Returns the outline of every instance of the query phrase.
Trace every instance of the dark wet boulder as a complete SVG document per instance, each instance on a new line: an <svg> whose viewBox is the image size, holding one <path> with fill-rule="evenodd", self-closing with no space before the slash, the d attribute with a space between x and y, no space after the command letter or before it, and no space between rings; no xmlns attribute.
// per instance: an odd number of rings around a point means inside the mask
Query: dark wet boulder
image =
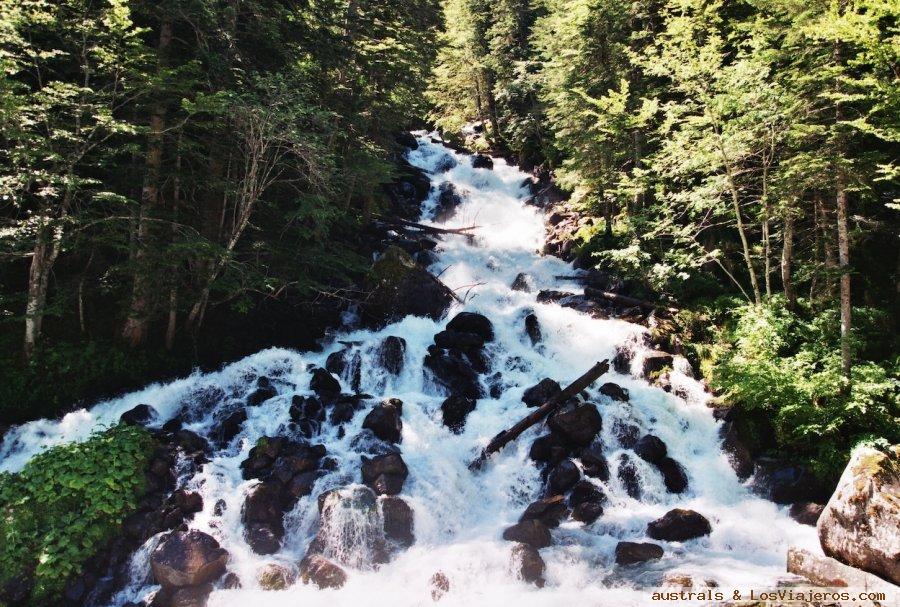
<svg viewBox="0 0 900 607"><path fill-rule="evenodd" d="M827 492L820 481L804 466L773 460L759 459L753 482L753 489L768 499L780 504L788 504L800 501L820 501Z"/></svg>
<svg viewBox="0 0 900 607"><path fill-rule="evenodd" d="M245 524L254 523L262 523L280 531L283 525L284 505L283 487L280 483L272 482L263 482L250 489L245 500L242 512L242 519Z"/></svg>
<svg viewBox="0 0 900 607"><path fill-rule="evenodd" d="M403 368L404 358L407 346L406 342L403 338L396 336L388 336L382 340L378 347L377 354L377 360L379 365L389 373L396 376L400 374Z"/></svg>
<svg viewBox="0 0 900 607"><path fill-rule="evenodd" d="M178 489L170 495L167 501L176 508L186 515L194 514L203 510L203 501L202 497L199 493L186 490L187 489Z"/></svg>
<svg viewBox="0 0 900 607"><path fill-rule="evenodd" d="M360 386L361 378L361 366L362 358L358 349L348 345L342 349L332 353L326 358L325 368L328 372L339 378L343 379L350 384L351 389L358 391Z"/></svg>
<svg viewBox="0 0 900 607"><path fill-rule="evenodd" d="M529 407L538 407L559 394L562 390L559 383L549 378L544 378L537 384L525 390L522 397L522 401Z"/></svg>
<svg viewBox="0 0 900 607"><path fill-rule="evenodd" d="M662 558L664 554L663 548L657 544L649 543L623 542L618 543L615 549L615 559L617 564L622 565L629 565Z"/></svg>
<svg viewBox="0 0 900 607"><path fill-rule="evenodd" d="M642 459L652 464L657 464L667 456L667 448L664 442L654 435L645 435L638 440L633 447L633 451Z"/></svg>
<svg viewBox="0 0 900 607"><path fill-rule="evenodd" d="M542 341L542 333L539 321L534 313L525 316L525 332L533 345L535 345Z"/></svg>
<svg viewBox="0 0 900 607"><path fill-rule="evenodd" d="M823 504L811 502L798 502L791 505L789 513L792 519L804 525L815 526L824 511L825 505Z"/></svg>
<svg viewBox="0 0 900 607"><path fill-rule="evenodd" d="M140 404L122 414L119 419L120 423L128 425L145 426L154 422L158 417L158 413L156 409L146 404Z"/></svg>
<svg viewBox="0 0 900 607"><path fill-rule="evenodd" d="M570 459L565 459L551 470L548 476L548 492L552 495L563 494L573 487L581 478L581 472L575 463Z"/></svg>
<svg viewBox="0 0 900 607"><path fill-rule="evenodd" d="M610 474L608 463L606 458L602 451L600 445L595 444L581 450L578 457L581 461L584 474L590 477L603 481L609 480Z"/></svg>
<svg viewBox="0 0 900 607"><path fill-rule="evenodd" d="M168 591L164 587L160 592L155 595L150 607L167 607L206 607L209 596L214 588L211 584L203 584L198 586L186 587Z"/></svg>
<svg viewBox="0 0 900 607"><path fill-rule="evenodd" d="M658 376L666 370L672 368L673 362L673 355L663 352L654 350L646 352L642 364L642 376L646 379L652 379Z"/></svg>
<svg viewBox="0 0 900 607"><path fill-rule="evenodd" d="M213 438L219 445L224 446L231 442L241 431L244 423L247 419L247 412L243 409L239 409L229 414L214 430L211 434Z"/></svg>
<svg viewBox="0 0 900 607"><path fill-rule="evenodd" d="M616 353L612 361L613 368L616 372L627 376L630 372L631 364L634 356L634 352L631 348L623 346L616 347Z"/></svg>
<svg viewBox="0 0 900 607"><path fill-rule="evenodd" d="M485 345L485 340L477 334L457 331L446 330L438 333L434 336L434 342L438 347L448 349L452 348L465 351L470 350L476 350L481 348Z"/></svg>
<svg viewBox="0 0 900 607"><path fill-rule="evenodd" d="M590 445L594 438L602 427L602 419L595 405L588 403L568 404L550 416L548 424L552 431L563 437L574 445L583 447Z"/></svg>
<svg viewBox="0 0 900 607"><path fill-rule="evenodd" d="M327 370L323 368L318 367L311 369L311 376L309 388L319 396L323 401L330 402L340 395L341 391L341 387L339 381Z"/></svg>
<svg viewBox="0 0 900 607"><path fill-rule="evenodd" d="M688 479L687 474L682 465L672 458L665 457L655 465L663 476L664 484L669 492L677 494L683 493L688 488Z"/></svg>
<svg viewBox="0 0 900 607"><path fill-rule="evenodd" d="M382 515L384 535L387 540L405 548L410 546L415 542L414 531L414 519L412 510L403 499L395 496L384 496L379 499Z"/></svg>
<svg viewBox="0 0 900 607"><path fill-rule="evenodd" d="M530 292L532 289L531 285L532 285L533 280L530 275L523 273L519 273L515 278L511 285L511 289L517 291Z"/></svg>
<svg viewBox="0 0 900 607"><path fill-rule="evenodd" d="M456 433L460 433L464 428L466 419L469 414L475 410L477 402L475 399L459 395L461 396L451 396L444 400L441 406L443 424Z"/></svg>
<svg viewBox="0 0 900 607"><path fill-rule="evenodd" d="M600 388L600 392L605 395L615 400L626 402L629 400L629 393L627 389L623 388L617 384L609 382L606 382Z"/></svg>
<svg viewBox="0 0 900 607"><path fill-rule="evenodd" d="M492 169L494 165L492 158L486 155L482 154L476 154L471 157L471 164L473 168L481 168Z"/></svg>
<svg viewBox="0 0 900 607"><path fill-rule="evenodd" d="M351 421L357 412L363 409L365 399L355 395L341 395L334 403L329 414L329 420L331 424L336 425L342 424Z"/></svg>
<svg viewBox="0 0 900 607"><path fill-rule="evenodd" d="M678 508L668 511L664 516L649 523L647 527L647 536L657 540L681 542L710 534L712 530L710 523L707 518L693 510Z"/></svg>
<svg viewBox="0 0 900 607"><path fill-rule="evenodd" d="M444 222L452 218L456 213L457 208L463 203L463 198L453 183L449 182L444 182L439 186L436 206L433 219L437 222Z"/></svg>
<svg viewBox="0 0 900 607"><path fill-rule="evenodd" d="M229 572L222 578L220 583L222 588L231 590L234 589L240 589L243 585L238 575L233 572Z"/></svg>
<svg viewBox="0 0 900 607"><path fill-rule="evenodd" d="M568 516L569 512L565 498L561 495L556 495L535 501L527 507L520 518L520 522L531 520L538 520L549 528L555 528L559 526L560 522Z"/></svg>
<svg viewBox="0 0 900 607"><path fill-rule="evenodd" d="M216 580L224 574L229 555L214 538L197 530L171 532L154 550L151 557L151 568L156 582L167 588L178 588L201 585Z"/></svg>
<svg viewBox="0 0 900 607"><path fill-rule="evenodd" d="M367 415L363 423L363 428L370 430L378 438L385 441L398 444L401 440L402 430L402 422L401 418L402 410L402 402L398 399L389 399L380 404L375 406Z"/></svg>
<svg viewBox="0 0 900 607"><path fill-rule="evenodd" d="M433 381L447 393L460 395L475 399L482 397L482 388L479 381L479 374L473 366L472 360L459 351L431 347L424 360L424 366Z"/></svg>
<svg viewBox="0 0 900 607"><path fill-rule="evenodd" d="M347 577L345 572L342 568L320 555L314 554L305 556L300 564L300 570L301 578L304 583L311 583L322 589L331 588L340 588L346 583Z"/></svg>
<svg viewBox="0 0 900 607"><path fill-rule="evenodd" d="M469 333L473 333L481 337L487 342L493 341L494 337L494 332L492 323L488 318L481 314L469 312L459 312L447 325L447 330Z"/></svg>
<svg viewBox="0 0 900 607"><path fill-rule="evenodd" d="M581 480L573 487L568 500L569 505L572 509L572 519L589 524L597 520L603 513L603 504L606 500L605 494L596 486L592 483L586 480Z"/></svg>
<svg viewBox="0 0 900 607"><path fill-rule="evenodd" d="M204 454L209 453L210 447L207 440L193 431L183 429L176 432L173 437L172 443L182 450L187 456L192 457Z"/></svg>
<svg viewBox="0 0 900 607"><path fill-rule="evenodd" d="M245 526L245 539L255 554L268 555L278 552L281 548L281 540L283 533L280 527L276 527L263 523L250 523Z"/></svg>
<svg viewBox="0 0 900 607"><path fill-rule="evenodd" d="M529 454L532 460L542 463L549 463L553 465L563 461L570 453L570 449L567 443L558 435L551 433L537 438L532 444Z"/></svg>
<svg viewBox="0 0 900 607"><path fill-rule="evenodd" d="M504 531L502 536L504 540L523 543L538 549L551 545L552 541L551 535L549 530L544 524L537 520L532 519L520 522L508 528Z"/></svg>
<svg viewBox="0 0 900 607"><path fill-rule="evenodd" d="M617 477L629 496L635 499L640 499L642 495L641 480L637 468L631 458L625 453L620 456L617 472Z"/></svg>
<svg viewBox="0 0 900 607"><path fill-rule="evenodd" d="M362 456L361 461L362 477L363 483L371 488L379 495L395 495L401 492L404 483L409 473L408 468L399 453L389 453L371 458Z"/></svg>
<svg viewBox="0 0 900 607"><path fill-rule="evenodd" d="M454 293L409 256L409 254L396 247L389 247L375 264L367 286L371 292L363 307L365 318L378 324L387 323L410 315L427 317L438 320L455 300Z"/></svg>
<svg viewBox="0 0 900 607"><path fill-rule="evenodd" d="M427 268L436 263L440 260L439 256L434 251L428 250L424 250L416 253L413 257L415 262L424 268Z"/></svg>
<svg viewBox="0 0 900 607"><path fill-rule="evenodd" d="M265 377L258 378L256 387L246 398L247 406L257 406L270 399L276 396L277 392L269 379Z"/></svg>
<svg viewBox="0 0 900 607"><path fill-rule="evenodd" d="M545 582L543 575L545 570L545 563L537 549L521 542L512 548L512 568L523 581L533 584L540 588L544 586Z"/></svg>

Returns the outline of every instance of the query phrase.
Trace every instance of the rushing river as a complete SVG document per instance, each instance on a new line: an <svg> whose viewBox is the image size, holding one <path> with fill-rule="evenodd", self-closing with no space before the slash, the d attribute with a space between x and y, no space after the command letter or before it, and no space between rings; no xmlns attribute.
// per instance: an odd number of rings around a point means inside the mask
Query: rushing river
<svg viewBox="0 0 900 607"><path fill-rule="evenodd" d="M530 443L544 430L535 427L490 460L480 473L470 472L466 466L491 437L531 411L521 400L524 390L547 376L565 386L597 361L614 358L617 346L629 344L637 352L632 368L640 369L644 328L623 321L598 319L555 303L537 303L539 289L578 291L578 284L558 278L575 272L568 263L540 254L544 238L543 212L527 203L526 174L496 158L492 169L471 167L471 159L419 134L419 149L409 152L409 162L431 174L433 192L423 207L423 222L431 219L441 182L450 181L465 199L446 227L477 225L474 239L449 235L440 241L432 271L466 300L440 321L410 316L377 332L347 328L319 354L270 348L211 373L195 375L98 404L55 421L39 420L13 430L0 450L0 469L17 471L42 447L83 439L142 402L160 412L159 424L180 413L189 429L206 436L222 416L250 394L258 376L270 377L279 395L247 410L248 418L230 446L214 452L200 473L179 478L180 485L202 494L205 507L189 524L214 536L230 554L228 569L242 578L242 589L213 591L210 606L432 605L430 578L440 570L451 585L440 605L651 605L647 588L658 586L665 572L691 575L699 586L712 579L724 590L772 587L784 573L788 545L816 549L815 529L794 523L784 508L754 496L736 477L720 447L719 428L700 385L683 372L673 371L671 393L630 375L610 371L588 390L604 421L599 438L612 470L610 481L599 483L608 498L602 516L589 526L569 519L552 531L553 545L540 551L547 566L542 590L517 578L510 566L510 544L500 536L542 492L541 472L529 458ZM239 466L259 437L288 434L290 397L309 394L310 365L324 366L327 356L350 343L361 352L360 392L403 400L401 452L410 472L401 495L414 511L415 544L384 565L372 569L355 551L359 546L346 546L347 585L338 590L323 590L298 582L283 591L262 591L255 582L258 570L271 561L295 567L318 529L317 495L326 490L360 482L360 446L354 442L367 411L359 411L342 431L325 423L317 439L339 463L285 516L285 545L275 555L257 556L245 542L240 513L247 490L257 482L243 480ZM445 397L423 373L423 359L436 334L461 309L485 314L493 323L496 338L485 347L491 368L483 380L498 372L503 393L480 399L458 435L442 424L440 406ZM642 480L642 499L629 498L614 470L623 450L614 434L617 419L660 437L687 472L690 487L681 495L668 493L657 470L632 456ZM711 535L682 543L663 542L665 557L647 564L623 568L615 565L613 552L618 541L646 541L646 524L678 506L705 514L713 526ZM139 600L155 590L147 558L157 539L152 539L132 557L132 583L115 597L116 604ZM376 364L375 347L387 336L401 336L407 343L401 374L392 376ZM523 318L532 312L539 319L543 341L535 347L523 331ZM629 403L599 394L597 386L611 380L630 391ZM532 277L529 292L509 287L521 271ZM216 395L213 403L197 395Z"/></svg>

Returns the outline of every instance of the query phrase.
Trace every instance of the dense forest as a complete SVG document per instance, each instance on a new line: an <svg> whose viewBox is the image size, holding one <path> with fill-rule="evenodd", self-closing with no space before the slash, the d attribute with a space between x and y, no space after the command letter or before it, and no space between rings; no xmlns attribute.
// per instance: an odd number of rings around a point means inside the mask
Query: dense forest
<svg viewBox="0 0 900 607"><path fill-rule="evenodd" d="M261 2L242 0L101 1L5 0L0 5L0 60L3 66L0 168L2 195L0 254L3 366L0 409L9 422L52 414L82 397L141 384L154 375L187 372L198 357L217 364L267 345L248 325L266 326L265 313L300 316L297 307L346 285L366 267L366 261L352 245L361 224L384 200L379 186L391 180L398 148L393 137L424 112L423 95L440 19L437 2ZM305 330L283 325L274 330L277 335Z"/></svg>
<svg viewBox="0 0 900 607"><path fill-rule="evenodd" d="M842 469L848 446L864 438L898 439L897 333L900 267L897 176L900 135L900 7L883 0L750 1L448 0L446 30L430 90L431 119L447 133L457 133L470 121L479 120L484 134L469 133L467 144L510 154L518 163L551 173L582 214L569 255L581 265L610 271L682 308L675 320L695 363L730 402L740 404L759 443L806 454L827 476Z"/></svg>
<svg viewBox="0 0 900 607"><path fill-rule="evenodd" d="M398 172L396 134L428 123L459 145L506 156L559 186L581 215L565 253L583 268L599 268L627 280L637 294L677 306L675 339L728 401L741 404L760 443L808 453L830 474L841 468L849 444L897 429L898 169L900 47L896 4L887 0L783 1L451 0L410 4L392 0L264 3L249 0L67 1L27 0L0 3L2 231L2 408L7 422L53 414L77 401L248 353L290 334L285 317L308 319L310 301L348 299L369 265L357 235L385 203L384 187ZM264 335L246 336L267 324L277 328Z"/></svg>

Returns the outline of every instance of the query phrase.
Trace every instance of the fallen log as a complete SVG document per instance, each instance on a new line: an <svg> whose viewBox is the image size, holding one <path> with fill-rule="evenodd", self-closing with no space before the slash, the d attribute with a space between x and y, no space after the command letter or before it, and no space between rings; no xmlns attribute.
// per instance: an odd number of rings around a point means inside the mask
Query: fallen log
<svg viewBox="0 0 900 607"><path fill-rule="evenodd" d="M468 232L479 227L474 225L460 228L439 228L435 226L431 226L410 221L398 218L393 218L381 217L380 220L388 225L397 226L408 229L415 229L426 233L438 235L454 234L457 235L469 235Z"/></svg>
<svg viewBox="0 0 900 607"><path fill-rule="evenodd" d="M526 430L546 417L556 409L595 381L609 369L609 362L605 360L597 363L563 390L543 404L530 414L508 429L502 431L494 437L482 451L477 458L470 463L469 469L473 471L480 470L489 457L517 438Z"/></svg>
<svg viewBox="0 0 900 607"><path fill-rule="evenodd" d="M656 303L649 301L626 296L590 287L585 287L585 296L596 299L598 298L607 300L622 305L639 307L647 311L664 310L670 313L674 313L679 312L677 308L661 306Z"/></svg>

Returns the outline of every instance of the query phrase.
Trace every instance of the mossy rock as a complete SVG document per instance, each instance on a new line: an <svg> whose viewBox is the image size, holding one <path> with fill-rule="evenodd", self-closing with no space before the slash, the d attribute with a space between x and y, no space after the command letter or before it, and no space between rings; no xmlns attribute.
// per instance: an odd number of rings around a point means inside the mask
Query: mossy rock
<svg viewBox="0 0 900 607"><path fill-rule="evenodd" d="M450 289L413 260L406 252L396 246L390 246L373 266L368 282L370 294L362 308L367 320L375 324L388 323L410 315L439 319L454 300L454 295Z"/></svg>

